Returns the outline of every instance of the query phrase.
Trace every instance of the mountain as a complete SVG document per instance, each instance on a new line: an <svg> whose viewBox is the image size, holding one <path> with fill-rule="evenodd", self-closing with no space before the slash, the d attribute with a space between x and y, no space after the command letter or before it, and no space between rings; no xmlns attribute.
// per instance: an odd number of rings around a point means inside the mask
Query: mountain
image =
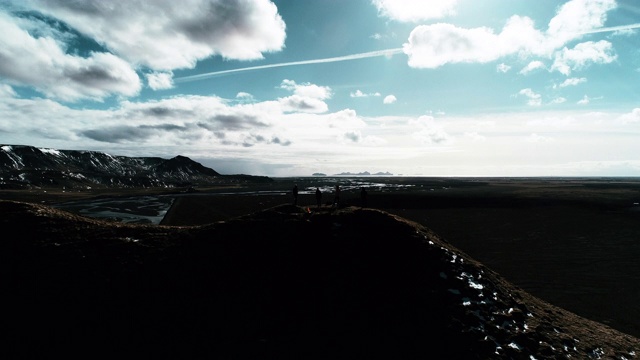
<svg viewBox="0 0 640 360"><path fill-rule="evenodd" d="M0 220L4 234L0 246L0 274L5 275L2 282L5 336L2 351L6 358L80 357L91 358L288 359L634 359L640 351L640 340L542 301L519 288L442 239L427 228L382 211L355 207L311 210L291 205L282 205L226 221L199 226L184 227L121 224L86 218L39 204L0 200Z"/></svg>
<svg viewBox="0 0 640 360"><path fill-rule="evenodd" d="M242 175L223 175L184 156L177 156L168 160L157 157L137 157L115 156L100 152L92 151L60 150L21 145L0 145L0 188L11 189L19 189L35 187L53 187L70 189L101 188L173 187L220 184L231 182L246 182L251 181L262 182L271 180L265 177Z"/></svg>

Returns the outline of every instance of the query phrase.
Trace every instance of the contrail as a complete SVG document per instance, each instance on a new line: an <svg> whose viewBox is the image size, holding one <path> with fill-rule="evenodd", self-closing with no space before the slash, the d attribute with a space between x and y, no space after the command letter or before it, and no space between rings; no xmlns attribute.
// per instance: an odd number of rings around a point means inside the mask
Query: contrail
<svg viewBox="0 0 640 360"><path fill-rule="evenodd" d="M272 64L256 66L227 70L218 71L182 77L174 78L174 83L180 83L200 80L228 74L238 73L248 71L282 67L304 65L337 62L355 60L359 59L383 56L392 56L403 52L403 48L395 48L393 49L381 50L328 58L317 59L289 62ZM580 34L587 34L607 32L611 32L621 30L628 30L640 28L640 23L627 25L617 26L595 29L582 32Z"/></svg>
<svg viewBox="0 0 640 360"><path fill-rule="evenodd" d="M636 23L638 24L634 24L626 25L609 27L590 30L582 32L582 34L588 34L606 32L611 32L621 30L628 30L640 28L640 23Z"/></svg>
<svg viewBox="0 0 640 360"><path fill-rule="evenodd" d="M206 73L202 74L180 77L174 79L174 82L179 83L200 80L217 76L247 71L281 67L302 65L337 62L344 61L383 56L391 56L397 54L402 53L402 48L396 48L392 49L382 50L329 58L307 60L272 64L249 67L227 70Z"/></svg>

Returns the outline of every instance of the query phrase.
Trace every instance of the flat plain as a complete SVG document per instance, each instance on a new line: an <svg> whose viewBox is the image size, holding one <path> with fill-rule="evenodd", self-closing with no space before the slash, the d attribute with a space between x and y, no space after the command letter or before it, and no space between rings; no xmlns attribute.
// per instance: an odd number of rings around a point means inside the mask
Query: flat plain
<svg viewBox="0 0 640 360"><path fill-rule="evenodd" d="M551 303L634 336L640 337L640 309L637 305L640 293L640 178L471 178L339 178L301 178L279 179L261 195L251 191L236 195L204 195L179 197L163 221L164 225L195 225L221 220L292 201L290 189L295 182L303 190L298 200L298 205L307 206L312 212L317 205L313 189L323 189L323 207L332 206L335 184L341 186L341 206L354 205L381 209L416 222L431 229L445 240L495 271L526 291ZM366 205L362 203L360 192L363 186L367 191Z"/></svg>

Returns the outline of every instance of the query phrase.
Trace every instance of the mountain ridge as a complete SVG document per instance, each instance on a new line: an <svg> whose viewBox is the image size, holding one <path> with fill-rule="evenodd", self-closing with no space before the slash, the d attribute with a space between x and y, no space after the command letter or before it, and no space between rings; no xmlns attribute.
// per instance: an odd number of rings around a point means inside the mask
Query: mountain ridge
<svg viewBox="0 0 640 360"><path fill-rule="evenodd" d="M168 159L157 157L132 157L107 154L103 152L83 150L63 150L37 147L28 145L12 145L0 144L0 188L13 189L52 187L71 189L83 189L99 187L110 188L182 187L187 186L223 184L234 182L267 182L271 180L267 177L240 174L236 175L223 175L212 169L181 155Z"/></svg>

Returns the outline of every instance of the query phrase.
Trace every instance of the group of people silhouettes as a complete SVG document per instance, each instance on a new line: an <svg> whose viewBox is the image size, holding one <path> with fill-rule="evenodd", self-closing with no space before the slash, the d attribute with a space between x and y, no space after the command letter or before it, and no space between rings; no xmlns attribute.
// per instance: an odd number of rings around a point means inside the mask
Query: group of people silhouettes
<svg viewBox="0 0 640 360"><path fill-rule="evenodd" d="M338 207L340 203L340 193L341 191L340 186L336 183L334 190L334 198L332 204L333 207ZM316 187L315 194L316 203L318 208L322 207L322 192L319 187ZM367 206L367 191L365 187L361 187L360 196L361 194L361 206ZM295 183L292 191L293 199L293 205L298 206L298 187Z"/></svg>

